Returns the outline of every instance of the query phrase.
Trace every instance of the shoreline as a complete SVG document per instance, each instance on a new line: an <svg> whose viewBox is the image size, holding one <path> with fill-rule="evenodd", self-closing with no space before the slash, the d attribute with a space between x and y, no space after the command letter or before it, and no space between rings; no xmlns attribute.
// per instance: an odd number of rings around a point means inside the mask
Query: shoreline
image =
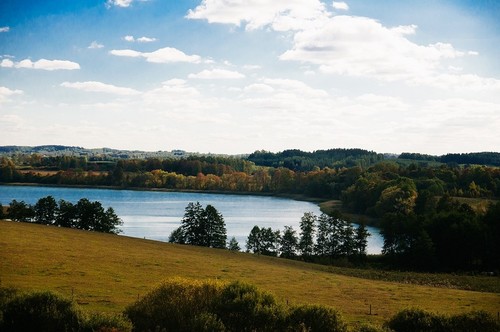
<svg viewBox="0 0 500 332"><path fill-rule="evenodd" d="M333 209L338 210L345 219L356 224L360 221L364 222L366 226L380 228L379 221L375 218L364 215L351 213L343 209L340 200L316 198L307 196L300 194L295 194L256 192L241 192L217 190L174 189L162 188L127 187L115 186L103 186L55 184L27 183L22 183L16 182L14 183L0 183L0 186L39 187L68 188L93 189L112 190L123 190L151 192L168 192L191 193L230 195L259 196L281 198L313 203L318 206L321 212L330 215Z"/></svg>
<svg viewBox="0 0 500 332"><path fill-rule="evenodd" d="M145 191L162 192L174 192L197 193L229 195L265 196L270 197L286 198L298 201L302 201L314 203L319 206L322 203L331 201L327 199L315 198L299 194L282 194L276 193L254 192L238 192L234 191L212 190L181 189L157 188L135 187L107 186L78 185L56 184L26 183L13 182L15 183L0 183L0 186L17 186L21 187L25 186L38 187L71 188L92 189L115 190Z"/></svg>

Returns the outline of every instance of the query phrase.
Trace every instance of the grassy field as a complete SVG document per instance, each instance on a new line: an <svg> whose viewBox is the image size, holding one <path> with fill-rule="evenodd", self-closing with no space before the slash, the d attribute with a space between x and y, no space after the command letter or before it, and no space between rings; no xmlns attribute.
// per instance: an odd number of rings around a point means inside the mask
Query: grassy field
<svg viewBox="0 0 500 332"><path fill-rule="evenodd" d="M291 304L314 303L330 305L340 310L349 323L368 322L379 324L403 308L417 307L434 312L453 314L477 310L484 310L496 316L500 308L500 294L434 287L366 279L338 274L335 270L329 271L324 267L300 262L206 248L177 245L127 237L23 223L0 221L0 276L1 286L12 286L29 290L52 290L73 298L86 309L95 311L118 312L166 278L177 276L196 279L240 280L252 283ZM368 315L371 306L373 315Z"/></svg>

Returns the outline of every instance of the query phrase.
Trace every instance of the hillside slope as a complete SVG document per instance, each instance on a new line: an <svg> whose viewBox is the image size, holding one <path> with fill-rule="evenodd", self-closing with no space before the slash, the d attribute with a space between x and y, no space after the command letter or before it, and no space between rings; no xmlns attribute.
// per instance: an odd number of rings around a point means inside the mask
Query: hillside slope
<svg viewBox="0 0 500 332"><path fill-rule="evenodd" d="M177 245L127 237L30 224L0 221L0 281L2 286L13 286L25 289L45 289L57 291L74 299L89 310L117 312L143 295L163 279L178 276L200 279L242 280L252 283L290 303L317 303L330 305L340 310L350 323L359 321L379 323L405 307L418 307L435 312L453 314L475 310L485 310L496 316L500 299L500 294L486 293L376 281L344 276L326 272L311 264L222 250ZM373 315L368 315L371 304Z"/></svg>

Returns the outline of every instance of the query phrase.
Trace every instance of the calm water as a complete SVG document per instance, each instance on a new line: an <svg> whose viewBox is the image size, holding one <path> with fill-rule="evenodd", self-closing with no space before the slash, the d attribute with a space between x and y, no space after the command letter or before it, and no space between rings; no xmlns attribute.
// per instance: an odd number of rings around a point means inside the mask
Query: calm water
<svg viewBox="0 0 500 332"><path fill-rule="evenodd" d="M318 206L313 203L273 197L242 195L231 195L196 193L118 190L19 186L0 186L0 203L7 205L14 199L34 205L40 198L50 195L57 200L63 199L75 203L81 198L87 198L92 201L99 201L106 208L111 206L123 221L122 230L122 235L166 241L173 230L180 226L184 211L189 202L199 202L204 206L211 204L223 215L226 223L228 239L235 236L243 250L247 237L254 225L283 230L285 225L292 226L298 233L300 220L305 212L312 212L319 216L320 211ZM383 241L377 229L369 228L371 235L368 239L368 253L373 254L380 253Z"/></svg>

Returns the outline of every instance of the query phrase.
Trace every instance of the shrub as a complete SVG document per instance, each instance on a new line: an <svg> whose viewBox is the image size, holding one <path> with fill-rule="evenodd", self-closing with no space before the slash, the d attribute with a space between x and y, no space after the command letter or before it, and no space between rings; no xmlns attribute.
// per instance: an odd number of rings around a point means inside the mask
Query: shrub
<svg viewBox="0 0 500 332"><path fill-rule="evenodd" d="M288 308L276 301L275 297L268 293L258 290L255 286L239 282L227 283L190 281L179 279L165 282L141 299L127 308L125 312L132 322L134 331L211 331L219 332L226 331L285 331L289 332L298 331L346 331L346 326L337 312L330 308L322 306L303 306Z"/></svg>
<svg viewBox="0 0 500 332"><path fill-rule="evenodd" d="M313 332L323 332L321 331L330 332L342 332L347 331L347 325L342 321L341 316L335 309L324 306L316 305L303 305L291 309L289 317L289 324L294 328L301 327L303 330Z"/></svg>
<svg viewBox="0 0 500 332"><path fill-rule="evenodd" d="M444 317L429 313L419 309L406 309L399 312L386 323L386 326L397 332L421 332L426 331L430 332L437 331L444 331L445 327Z"/></svg>
<svg viewBox="0 0 500 332"><path fill-rule="evenodd" d="M386 323L386 327L390 328L396 332L414 332L426 331L453 332L500 332L500 323L487 313L479 311L447 317L426 312L419 309L407 309L398 313Z"/></svg>
<svg viewBox="0 0 500 332"><path fill-rule="evenodd" d="M143 331L159 329L165 329L165 331L191 331L193 324L193 317L210 311L212 302L221 286L221 284L213 282L205 282L191 281L180 279L174 279L165 282L138 301L130 306L125 310L125 314L129 317L133 324L135 331Z"/></svg>
<svg viewBox="0 0 500 332"><path fill-rule="evenodd" d="M92 313L86 317L83 326L80 330L82 332L128 332L132 331L132 323L127 318L122 315L111 315L99 313Z"/></svg>
<svg viewBox="0 0 500 332"><path fill-rule="evenodd" d="M462 314L450 317L449 322L450 331L459 332L500 332L500 323L490 315L483 311L476 311L468 313Z"/></svg>
<svg viewBox="0 0 500 332"><path fill-rule="evenodd" d="M259 290L255 286L237 281L229 284L224 287L216 301L215 310L216 314L220 317L229 331L274 331L278 330L280 326L283 326L286 316L286 310L280 305L277 302L273 295Z"/></svg>
<svg viewBox="0 0 500 332"><path fill-rule="evenodd" d="M2 330L7 332L10 331L48 331L78 331L82 323L82 316L72 301L63 298L51 292L37 292L33 293L20 295L12 299L5 305L3 313L3 323Z"/></svg>

